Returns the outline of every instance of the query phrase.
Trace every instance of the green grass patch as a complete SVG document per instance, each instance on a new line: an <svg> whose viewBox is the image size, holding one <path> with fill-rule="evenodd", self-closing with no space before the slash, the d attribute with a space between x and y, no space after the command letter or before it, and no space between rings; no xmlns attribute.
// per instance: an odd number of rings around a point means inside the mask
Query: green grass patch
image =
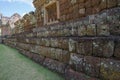
<svg viewBox="0 0 120 80"><path fill-rule="evenodd" d="M0 80L64 80L64 78L57 74L39 65L28 58L27 58L19 53L17 50L11 48L4 45L0 44Z"/></svg>

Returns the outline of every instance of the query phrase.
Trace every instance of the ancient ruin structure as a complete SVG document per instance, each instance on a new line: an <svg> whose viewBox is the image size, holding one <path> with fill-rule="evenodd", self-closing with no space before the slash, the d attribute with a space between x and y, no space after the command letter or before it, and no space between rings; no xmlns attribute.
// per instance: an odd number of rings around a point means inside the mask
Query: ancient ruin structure
<svg viewBox="0 0 120 80"><path fill-rule="evenodd" d="M14 33L14 29L15 27L14 23L22 17L18 14L16 13L14 14L10 17L6 17L1 14L0 22L1 34L2 36L6 36L10 35Z"/></svg>
<svg viewBox="0 0 120 80"><path fill-rule="evenodd" d="M23 19L23 24L25 32L26 31L30 31L37 26L36 24L36 20L34 12L30 12L30 13L24 15L22 21Z"/></svg>
<svg viewBox="0 0 120 80"><path fill-rule="evenodd" d="M66 80L119 80L120 78L120 0L34 0L33 3L36 9L36 11L34 12L34 16L29 16L33 14L26 14L23 18L21 23L23 23L24 31L24 32L17 34L15 34L9 38L8 38L3 42L7 45L16 48L24 55L44 66L65 76ZM16 24L16 26L19 26L19 20Z"/></svg>
<svg viewBox="0 0 120 80"><path fill-rule="evenodd" d="M9 23L9 17L1 16L1 26L0 24L1 31L1 35L4 36L10 35L11 31L11 29Z"/></svg>

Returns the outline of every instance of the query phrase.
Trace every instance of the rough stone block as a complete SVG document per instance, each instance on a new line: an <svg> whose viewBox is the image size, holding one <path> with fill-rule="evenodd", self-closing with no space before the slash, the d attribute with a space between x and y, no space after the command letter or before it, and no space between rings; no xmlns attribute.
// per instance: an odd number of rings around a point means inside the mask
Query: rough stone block
<svg viewBox="0 0 120 80"><path fill-rule="evenodd" d="M102 10L107 8L107 0L101 0L99 7L100 7L100 10Z"/></svg>
<svg viewBox="0 0 120 80"><path fill-rule="evenodd" d="M105 57L109 57L113 56L114 46L114 42L113 41L103 40L96 40L94 41L93 42L93 54L94 56Z"/></svg>
<svg viewBox="0 0 120 80"><path fill-rule="evenodd" d="M95 36L96 34L96 25L94 24L89 24L91 25L87 25L87 36Z"/></svg>
<svg viewBox="0 0 120 80"><path fill-rule="evenodd" d="M69 48L68 39L58 39L58 48L60 48L65 50L69 50Z"/></svg>
<svg viewBox="0 0 120 80"><path fill-rule="evenodd" d="M88 15L92 15L93 14L92 9L92 7L88 7L87 9L86 7L86 17Z"/></svg>
<svg viewBox="0 0 120 80"><path fill-rule="evenodd" d="M64 63L67 63L68 65L70 58L70 53L68 51L64 50L62 50L62 57L61 61Z"/></svg>
<svg viewBox="0 0 120 80"><path fill-rule="evenodd" d="M47 58L46 58L43 64L45 66L52 70L56 71L62 74L66 73L65 72L66 65L62 63L55 60L54 60Z"/></svg>
<svg viewBox="0 0 120 80"><path fill-rule="evenodd" d="M92 6L98 6L99 5L101 0L91 0Z"/></svg>
<svg viewBox="0 0 120 80"><path fill-rule="evenodd" d="M48 39L42 38L41 41L41 45L44 46L50 46L50 39Z"/></svg>
<svg viewBox="0 0 120 80"><path fill-rule="evenodd" d="M100 71L101 77L103 80L119 80L120 78L120 61L111 59L103 59L101 62L101 67Z"/></svg>
<svg viewBox="0 0 120 80"><path fill-rule="evenodd" d="M85 3L85 7L87 8L92 6L92 1L90 0L86 0Z"/></svg>
<svg viewBox="0 0 120 80"><path fill-rule="evenodd" d="M40 64L43 64L45 57L42 56L38 54L33 54L33 55L32 59L36 62Z"/></svg>
<svg viewBox="0 0 120 80"><path fill-rule="evenodd" d="M70 62L69 63L71 68L75 70L75 71L82 72L83 72L83 68L84 66L83 65L84 61L84 57L80 55L73 53L71 53L70 58Z"/></svg>
<svg viewBox="0 0 120 80"><path fill-rule="evenodd" d="M34 45L30 45L30 47L29 51L33 52L34 53L39 54L39 50L40 46Z"/></svg>
<svg viewBox="0 0 120 80"><path fill-rule="evenodd" d="M50 43L51 47L58 47L58 41L59 40L55 39L52 38Z"/></svg>
<svg viewBox="0 0 120 80"><path fill-rule="evenodd" d="M100 73L99 70L100 72L100 58L90 56L86 56L84 59L84 65L85 63L84 68L84 70L87 75L94 77L99 77Z"/></svg>
<svg viewBox="0 0 120 80"><path fill-rule="evenodd" d="M33 55L34 54L28 51L25 51L25 55L31 59L32 59Z"/></svg>
<svg viewBox="0 0 120 80"><path fill-rule="evenodd" d="M64 63L68 63L69 61L69 54L70 56L69 52L64 50L60 49L51 48L51 57L49 58L55 59Z"/></svg>
<svg viewBox="0 0 120 80"><path fill-rule="evenodd" d="M86 33L87 30L85 26L83 25L82 25L78 27L78 35L80 36L84 36L88 33Z"/></svg>
<svg viewBox="0 0 120 80"><path fill-rule="evenodd" d="M115 19L116 20L113 20L117 22L111 22L110 26L109 24L110 28L110 34L113 35L120 35L120 22L116 19L120 16L113 16L115 17L111 17Z"/></svg>
<svg viewBox="0 0 120 80"><path fill-rule="evenodd" d="M47 47L45 47L41 46L39 52L40 55L51 58L51 48Z"/></svg>
<svg viewBox="0 0 120 80"><path fill-rule="evenodd" d="M65 28L63 31L62 36L70 36L71 34L71 30L69 28Z"/></svg>
<svg viewBox="0 0 120 80"><path fill-rule="evenodd" d="M67 69L69 70L66 70L65 77L66 79L64 80L98 80L100 79L92 78L84 74L80 73L77 72L71 69Z"/></svg>
<svg viewBox="0 0 120 80"><path fill-rule="evenodd" d="M117 5L117 0L108 0L107 3L107 7L109 8L118 6Z"/></svg>
<svg viewBox="0 0 120 80"><path fill-rule="evenodd" d="M76 47L77 41L73 40L74 39L69 39L69 51L72 52L76 52Z"/></svg>
<svg viewBox="0 0 120 80"><path fill-rule="evenodd" d="M115 44L114 56L119 59L120 59L120 41L117 41Z"/></svg>
<svg viewBox="0 0 120 80"><path fill-rule="evenodd" d="M90 41L80 41L77 45L77 53L79 53L81 55L92 55L92 41L88 40Z"/></svg>
<svg viewBox="0 0 120 80"><path fill-rule="evenodd" d="M99 25L98 23L97 28L97 35L100 36L109 36L110 34L110 32L109 25L105 24L101 24Z"/></svg>
<svg viewBox="0 0 120 80"><path fill-rule="evenodd" d="M117 3L119 7L120 5L120 0L117 0Z"/></svg>

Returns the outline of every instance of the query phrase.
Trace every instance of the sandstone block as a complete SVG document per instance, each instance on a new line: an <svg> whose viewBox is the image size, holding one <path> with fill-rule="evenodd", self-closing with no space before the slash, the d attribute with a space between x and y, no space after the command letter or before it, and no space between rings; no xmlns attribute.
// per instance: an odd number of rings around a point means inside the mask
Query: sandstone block
<svg viewBox="0 0 120 80"><path fill-rule="evenodd" d="M69 48L68 40L66 39L58 39L58 48L61 48L65 50L68 50Z"/></svg>
<svg viewBox="0 0 120 80"><path fill-rule="evenodd" d="M100 10L103 10L107 8L107 0L101 0L99 7L100 7Z"/></svg>
<svg viewBox="0 0 120 80"><path fill-rule="evenodd" d="M119 7L120 5L120 0L117 0L117 3Z"/></svg>
<svg viewBox="0 0 120 80"><path fill-rule="evenodd" d="M115 48L114 55L115 57L120 59L120 41L117 41L115 44Z"/></svg>
<svg viewBox="0 0 120 80"><path fill-rule="evenodd" d="M120 78L120 61L115 60L111 59L103 59L101 62L101 67L100 72L102 79L109 80L119 80Z"/></svg>
<svg viewBox="0 0 120 80"><path fill-rule="evenodd" d="M101 40L95 40L97 41L93 41L93 54L94 56L105 57L109 57L113 56L114 46L114 42L113 41Z"/></svg>
<svg viewBox="0 0 120 80"><path fill-rule="evenodd" d="M85 26L84 25L80 25L78 28L78 35L80 36L84 36L88 33L86 33L87 30Z"/></svg>
<svg viewBox="0 0 120 80"><path fill-rule="evenodd" d="M65 72L66 65L57 61L47 58L46 58L43 64L45 66L52 70L56 71L62 74L66 73Z"/></svg>
<svg viewBox="0 0 120 80"><path fill-rule="evenodd" d="M91 55L92 55L92 41L88 40L90 41L80 41L77 45L77 53L79 53L81 55L86 55L84 56Z"/></svg>
<svg viewBox="0 0 120 80"><path fill-rule="evenodd" d="M77 41L70 39L69 40L69 51L72 52L76 52L76 47Z"/></svg>
<svg viewBox="0 0 120 80"><path fill-rule="evenodd" d="M91 0L92 6L98 6L99 5L101 0Z"/></svg>
<svg viewBox="0 0 120 80"><path fill-rule="evenodd" d="M75 71L82 72L83 72L83 68L84 66L83 65L84 61L84 57L80 55L73 53L71 53L70 58L70 62L69 63L71 68L75 70Z"/></svg>
<svg viewBox="0 0 120 80"><path fill-rule="evenodd" d="M42 56L38 54L33 54L33 58L32 59L36 62L40 64L43 64L45 58Z"/></svg>
<svg viewBox="0 0 120 80"><path fill-rule="evenodd" d="M50 47L58 47L58 40L56 39L51 39L50 45L52 46Z"/></svg>
<svg viewBox="0 0 120 80"><path fill-rule="evenodd" d="M115 23L110 24L110 34L113 35L120 35L120 23L118 22L116 21L118 20L113 20L117 22ZM114 18L118 19L116 17L118 16L114 17Z"/></svg>
<svg viewBox="0 0 120 80"><path fill-rule="evenodd" d="M66 80L98 80L100 79L92 78L84 74L80 73L77 72L71 69L66 70L66 71L65 75L66 74L65 78L66 76Z"/></svg>
<svg viewBox="0 0 120 80"><path fill-rule="evenodd" d="M103 24L100 24L102 25L97 25L97 35L103 36L107 36L110 35L110 30L108 25L106 24L107 25Z"/></svg>
<svg viewBox="0 0 120 80"><path fill-rule="evenodd" d="M87 35L90 36L95 36L96 34L96 25L95 24L91 24L87 26Z"/></svg>
<svg viewBox="0 0 120 80"><path fill-rule="evenodd" d="M84 64L85 62L84 69L85 73L90 76L95 77L99 77L100 73L99 70L100 72L100 58L88 56L87 55L84 59Z"/></svg>
<svg viewBox="0 0 120 80"><path fill-rule="evenodd" d="M107 3L107 7L109 8L118 6L117 5L117 0L108 0Z"/></svg>

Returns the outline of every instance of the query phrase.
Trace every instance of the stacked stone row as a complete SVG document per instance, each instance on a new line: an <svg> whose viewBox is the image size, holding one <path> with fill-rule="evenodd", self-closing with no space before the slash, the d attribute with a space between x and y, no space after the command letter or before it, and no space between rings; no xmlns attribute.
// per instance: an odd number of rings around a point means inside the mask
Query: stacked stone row
<svg viewBox="0 0 120 80"><path fill-rule="evenodd" d="M52 70L56 71L66 76L66 80L119 80L120 76L120 25L120 8L118 7L119 8L115 8L103 11L101 13L93 15L88 16L82 19L75 21L61 23L42 27L33 29L33 32L26 32L19 34L14 35L3 42L8 45L18 49L22 53L30 58Z"/></svg>

